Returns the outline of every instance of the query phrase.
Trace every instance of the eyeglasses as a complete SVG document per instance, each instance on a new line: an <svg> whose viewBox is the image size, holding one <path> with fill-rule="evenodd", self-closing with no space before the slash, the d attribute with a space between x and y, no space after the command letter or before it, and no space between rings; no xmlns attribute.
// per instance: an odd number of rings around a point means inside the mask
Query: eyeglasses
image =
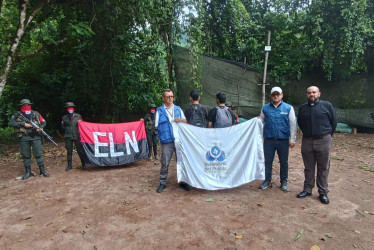
<svg viewBox="0 0 374 250"><path fill-rule="evenodd" d="M173 98L175 96L165 96L165 98Z"/></svg>
<svg viewBox="0 0 374 250"><path fill-rule="evenodd" d="M271 96L280 96L282 94L278 93L275 93L271 94Z"/></svg>

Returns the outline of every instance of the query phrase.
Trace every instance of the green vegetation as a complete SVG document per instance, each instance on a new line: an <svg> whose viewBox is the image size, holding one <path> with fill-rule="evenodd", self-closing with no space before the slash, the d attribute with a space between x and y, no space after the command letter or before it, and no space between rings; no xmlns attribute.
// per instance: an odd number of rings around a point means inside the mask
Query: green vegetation
<svg viewBox="0 0 374 250"><path fill-rule="evenodd" d="M374 59L374 31L372 17L374 13L374 0L310 0L229 0L195 1L187 0L101 1L21 0L17 1L3 0L0 4L0 54L0 88L0 127L6 127L10 115L18 109L19 99L28 98L34 103L33 107L45 117L52 132L58 129L64 101L74 101L85 120L96 122L118 122L124 119L127 112L145 112L149 103L161 104L161 89L175 87L172 44L183 44L191 49L191 81L198 89L202 86L198 81L202 68L196 54L201 53L241 62L246 58L247 64L262 69L264 64L264 47L270 30L272 48L268 69L278 82L285 83L285 79L299 78L307 71L323 72L328 80L348 77L353 73L367 72ZM360 106L357 100L347 100L351 105Z"/></svg>
<svg viewBox="0 0 374 250"><path fill-rule="evenodd" d="M0 144L5 145L13 144L18 142L18 140L16 138L14 131L14 129L9 127L5 127L7 128L0 128Z"/></svg>

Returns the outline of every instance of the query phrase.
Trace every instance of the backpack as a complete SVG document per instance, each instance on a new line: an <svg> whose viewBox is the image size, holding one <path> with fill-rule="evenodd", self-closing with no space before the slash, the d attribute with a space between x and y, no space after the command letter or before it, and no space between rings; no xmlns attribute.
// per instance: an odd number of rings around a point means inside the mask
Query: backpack
<svg viewBox="0 0 374 250"><path fill-rule="evenodd" d="M190 124L198 127L202 127L205 128L206 126L206 120L204 114L202 110L202 106L200 104L196 106L194 105L191 106L193 111L190 119Z"/></svg>
<svg viewBox="0 0 374 250"><path fill-rule="evenodd" d="M214 124L214 128L223 128L232 126L232 117L230 111L229 113L228 107L220 108L221 107L216 107L217 110L215 123Z"/></svg>

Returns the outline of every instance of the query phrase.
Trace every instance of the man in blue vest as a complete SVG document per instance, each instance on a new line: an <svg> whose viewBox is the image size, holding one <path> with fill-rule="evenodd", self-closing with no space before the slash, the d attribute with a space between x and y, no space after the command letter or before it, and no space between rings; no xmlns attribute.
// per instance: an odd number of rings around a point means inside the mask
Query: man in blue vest
<svg viewBox="0 0 374 250"><path fill-rule="evenodd" d="M280 180L281 184L280 189L285 192L288 192L288 187L287 183L288 179L288 163L289 149L294 147L296 139L296 123L295 112L292 106L284 102L282 90L280 87L272 87L270 96L272 101L264 106L261 111L260 118L264 125L263 133L264 141L265 171L265 179L259 189L266 189L271 185L272 175L272 166L275 154L275 151L277 151L280 163Z"/></svg>
<svg viewBox="0 0 374 250"><path fill-rule="evenodd" d="M157 109L155 121L155 125L158 129L158 135L161 143L162 149L161 161L160 180L160 184L158 188L157 187L157 192L160 193L166 188L168 172L168 168L173 154L176 150L174 142L175 138L174 137L172 125L173 122L183 122L188 123L182 110L179 106L173 104L174 96L173 91L169 89L165 89L163 92L162 99L164 104ZM180 186L189 192L190 188L187 183L181 183Z"/></svg>

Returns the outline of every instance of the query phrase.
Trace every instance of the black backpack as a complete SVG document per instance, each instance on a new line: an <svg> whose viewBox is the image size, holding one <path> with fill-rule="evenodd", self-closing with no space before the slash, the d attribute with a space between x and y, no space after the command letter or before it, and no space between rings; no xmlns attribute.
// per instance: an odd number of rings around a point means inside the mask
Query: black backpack
<svg viewBox="0 0 374 250"><path fill-rule="evenodd" d="M193 108L192 114L190 120L190 124L196 126L205 128L206 126L206 120L204 114L202 110L202 106L200 104L196 106L194 105L192 105L192 110Z"/></svg>

